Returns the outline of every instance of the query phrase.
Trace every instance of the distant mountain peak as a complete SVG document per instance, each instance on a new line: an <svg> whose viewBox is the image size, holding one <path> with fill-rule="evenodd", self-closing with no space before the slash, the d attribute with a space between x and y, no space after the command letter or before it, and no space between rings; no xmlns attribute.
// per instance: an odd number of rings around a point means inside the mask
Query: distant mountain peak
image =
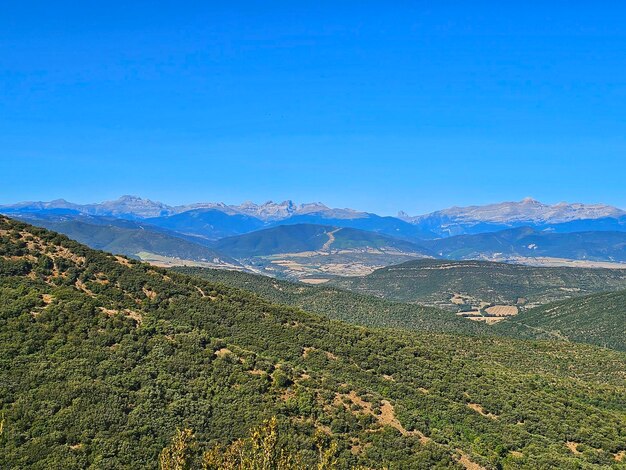
<svg viewBox="0 0 626 470"><path fill-rule="evenodd" d="M542 205L542 203L535 199L531 197L527 197L523 199L522 199L521 203L523 204L527 204Z"/></svg>
<svg viewBox="0 0 626 470"><path fill-rule="evenodd" d="M479 206L453 207L417 217L403 217L404 219L434 231L442 235L453 235L466 233L473 227L482 227L482 231L490 231L487 226L497 229L516 227L522 225L541 226L566 223L575 221L611 218L615 219L626 216L626 212L618 208L603 204L590 204L561 202L553 205L542 203L530 197L517 202L504 202Z"/></svg>

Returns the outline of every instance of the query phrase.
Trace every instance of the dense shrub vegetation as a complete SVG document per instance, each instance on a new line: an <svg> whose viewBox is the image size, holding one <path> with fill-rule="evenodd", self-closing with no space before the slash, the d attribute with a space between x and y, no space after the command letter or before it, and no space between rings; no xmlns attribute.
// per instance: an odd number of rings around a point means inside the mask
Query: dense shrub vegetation
<svg viewBox="0 0 626 470"><path fill-rule="evenodd" d="M457 294L469 301L474 309L482 303L516 305L522 309L587 294L626 289L626 269L577 268L567 267L540 267L482 261L448 261L424 259L381 268L366 276L356 277L338 277L330 282L334 286L361 293L404 302L416 302L458 311L460 306L450 300Z"/></svg>
<svg viewBox="0 0 626 470"><path fill-rule="evenodd" d="M187 458L196 462L207 449L228 448L264 421L275 416L282 450L312 468L319 462L319 437L327 439L336 467L453 468L470 461L488 468L605 468L622 465L617 460L626 447L626 354L584 345L551 341L538 342L359 327L269 302L251 293L94 251L57 234L0 217L0 468L156 468L179 429L193 429L194 443Z"/></svg>
<svg viewBox="0 0 626 470"><path fill-rule="evenodd" d="M190 267L174 267L174 271L198 277L227 286L237 287L254 293L272 302L298 307L309 312L322 314L332 318L362 325L469 334L487 333L489 329L486 325L461 318L450 312L419 305L388 301L377 297L355 293L325 285L315 286L275 279L265 276L230 270Z"/></svg>
<svg viewBox="0 0 626 470"><path fill-rule="evenodd" d="M626 351L626 291L595 294L540 306L498 324L493 330L495 334L504 334L524 338L536 338L568 340L586 342L605 347Z"/></svg>

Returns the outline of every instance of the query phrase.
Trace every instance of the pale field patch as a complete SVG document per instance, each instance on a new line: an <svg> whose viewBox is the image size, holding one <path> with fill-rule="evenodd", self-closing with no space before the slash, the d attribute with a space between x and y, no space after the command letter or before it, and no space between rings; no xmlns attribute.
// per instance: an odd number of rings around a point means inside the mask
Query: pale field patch
<svg viewBox="0 0 626 470"><path fill-rule="evenodd" d="M513 316L518 314L518 309L516 306L504 305L494 305L496 306L489 307L485 309L487 314L499 317L506 316Z"/></svg>

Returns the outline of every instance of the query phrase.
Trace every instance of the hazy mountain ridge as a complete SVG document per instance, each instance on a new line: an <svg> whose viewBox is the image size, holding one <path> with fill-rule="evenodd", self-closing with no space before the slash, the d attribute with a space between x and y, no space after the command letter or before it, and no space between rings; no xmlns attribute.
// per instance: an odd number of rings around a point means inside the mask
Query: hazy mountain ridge
<svg viewBox="0 0 626 470"><path fill-rule="evenodd" d="M290 200L277 203L272 201L259 204L248 201L238 205L229 205L218 202L204 202L174 206L137 197L126 195L112 201L90 204L75 204L62 199L46 202L25 202L0 206L0 212L10 215L22 213L46 211L54 213L76 213L134 219L149 219L152 224L166 226L171 223L168 218L186 213L190 216L204 212L221 213L231 217L249 217L249 226L244 229L250 231L269 226L286 223L312 223L350 227L374 231L408 239L423 239L490 232L523 226L530 226L539 230L561 232L607 230L626 231L626 211L604 204L561 203L553 205L544 204L530 198L517 202L506 202L481 206L454 207L418 216L410 216L403 212L394 217L349 209L330 208L320 202L297 204ZM208 233L206 224L200 223L201 227L193 227L192 233L211 239L244 233L241 227L229 232L229 226L239 223L222 217L223 226L214 225L215 233ZM164 218L161 224L157 218Z"/></svg>
<svg viewBox="0 0 626 470"><path fill-rule="evenodd" d="M169 216L193 210L204 209L211 209L231 215L237 214L250 216L268 222L284 219L296 215L301 215L315 213L326 213L329 217L342 218L352 218L365 217L366 213L350 209L332 209L319 202L297 204L290 200L277 203L272 201L259 204L247 201L239 205L229 205L219 202L203 202L174 206L131 195L124 195L117 199L100 203L78 204L61 199L54 200L49 202L35 201L20 202L15 204L0 205L0 211L7 213L24 212L32 212L46 210L58 210L63 209L93 215L114 216L136 218L151 218L163 216Z"/></svg>
<svg viewBox="0 0 626 470"><path fill-rule="evenodd" d="M626 233L606 231L559 233L541 232L529 227L521 227L502 231L458 236L433 240L423 240L419 244L442 258L467 260L472 259L482 259L498 261L515 261L519 259L545 257L592 261L626 262Z"/></svg>
<svg viewBox="0 0 626 470"><path fill-rule="evenodd" d="M531 198L527 198L518 202L505 202L480 206L454 207L419 216L411 217L404 213L398 215L402 219L436 232L442 236L450 236L468 233L475 233L487 231L494 231L526 225L549 230L552 225L566 224L575 221L592 221L600 219L620 219L626 217L626 211L612 206L602 204L562 203L551 205L542 203Z"/></svg>
<svg viewBox="0 0 626 470"><path fill-rule="evenodd" d="M247 202L237 206L220 203L202 203L173 206L133 196L125 196L99 204L75 204L62 199L49 202L30 202L0 206L0 213L32 221L38 218L45 221L45 226L72 233L58 223L67 224L67 217L99 217L111 220L102 225L95 219L82 219L82 222L100 224L100 231L105 231L107 225L117 225L132 221L142 224L150 231L160 232L211 248L220 240L284 226L304 224L367 231L372 241L375 234L395 239L391 245L406 241L419 247L407 251L449 259L481 259L527 263L538 258L558 258L599 262L626 262L626 214L623 210L604 205L567 204L547 205L528 198L523 201L462 208L453 208L414 218L403 215L403 219L346 209L332 209L320 203L296 204L291 201L259 204ZM353 263L361 260L331 259L327 257L314 260L317 265ZM389 264L392 259L368 260L367 266L376 268ZM294 253L293 247L275 245L275 253ZM79 240L98 248L103 246L91 243L87 237ZM392 262L403 262L412 258L394 258ZM123 253L134 255L129 247L123 248ZM359 274L365 272L358 269L351 274ZM52 227L55 217L57 225Z"/></svg>

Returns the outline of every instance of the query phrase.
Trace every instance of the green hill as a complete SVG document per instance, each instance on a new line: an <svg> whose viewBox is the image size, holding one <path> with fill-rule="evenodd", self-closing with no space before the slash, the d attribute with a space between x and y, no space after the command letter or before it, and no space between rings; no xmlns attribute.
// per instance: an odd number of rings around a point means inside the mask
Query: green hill
<svg viewBox="0 0 626 470"><path fill-rule="evenodd" d="M368 273L379 267L395 264L426 256L424 250L409 242L376 233L350 228L308 224L296 224L279 226L221 240L215 243L215 249L237 259L251 270L277 277L295 280L306 279L327 279L335 275L360 275Z"/></svg>
<svg viewBox="0 0 626 470"><path fill-rule="evenodd" d="M494 333L511 335L522 338L545 338L586 342L605 347L626 351L626 291L603 293L576 298L541 306L522 313L515 317L501 322L494 326Z"/></svg>
<svg viewBox="0 0 626 470"><path fill-rule="evenodd" d="M626 288L626 270L616 269L551 267L538 267L481 261L446 261L425 259L412 261L398 265L381 268L366 276L337 278L331 281L332 285L352 291L404 302L417 302L449 309L454 311L479 307L481 303L494 304L516 305L522 309L576 296Z"/></svg>
<svg viewBox="0 0 626 470"><path fill-rule="evenodd" d="M324 285L315 286L279 280L265 276L234 271L191 267L174 267L174 271L199 277L212 282L243 289L254 293L272 302L297 307L310 312L325 315L331 318L361 325L410 329L426 331L449 332L468 334L478 334L490 331L484 325L461 318L447 311L419 305L395 302L347 291Z"/></svg>
<svg viewBox="0 0 626 470"><path fill-rule="evenodd" d="M440 257L451 259L478 259L503 260L520 258L525 259L544 257L591 261L626 262L626 233L618 231L594 231L563 233L557 233L536 230L530 227L521 227L497 232L455 236L453 237L419 241L421 245L435 253Z"/></svg>
<svg viewBox="0 0 626 470"><path fill-rule="evenodd" d="M574 343L521 341L358 327L269 302L246 292L89 249L60 235L0 217L0 468L65 469L102 468L156 468L159 454L179 429L192 428L198 446L190 449L191 468L199 468L200 454L210 447L235 441L263 420L276 415L280 437L277 445L286 453L300 452L303 468L311 468L318 459L316 441L335 452L336 465L324 468L460 468L475 464L488 468L616 468L626 446L626 354Z"/></svg>
<svg viewBox="0 0 626 470"><path fill-rule="evenodd" d="M296 224L292 225L283 225L237 236L222 239L215 243L216 249L237 258L243 258L272 255L280 253L292 253L316 251L323 250L328 251L372 248L377 249L395 249L413 253L424 252L420 248L409 242L376 233L351 228L309 224Z"/></svg>
<svg viewBox="0 0 626 470"><path fill-rule="evenodd" d="M179 264L184 260L188 262L204 262L216 265L226 264L234 266L239 265L235 260L206 246L184 238L180 235L170 233L159 228L133 221L91 216L32 217L21 217L29 223L62 233L75 240L96 249L136 257L144 254L151 254L178 260Z"/></svg>

